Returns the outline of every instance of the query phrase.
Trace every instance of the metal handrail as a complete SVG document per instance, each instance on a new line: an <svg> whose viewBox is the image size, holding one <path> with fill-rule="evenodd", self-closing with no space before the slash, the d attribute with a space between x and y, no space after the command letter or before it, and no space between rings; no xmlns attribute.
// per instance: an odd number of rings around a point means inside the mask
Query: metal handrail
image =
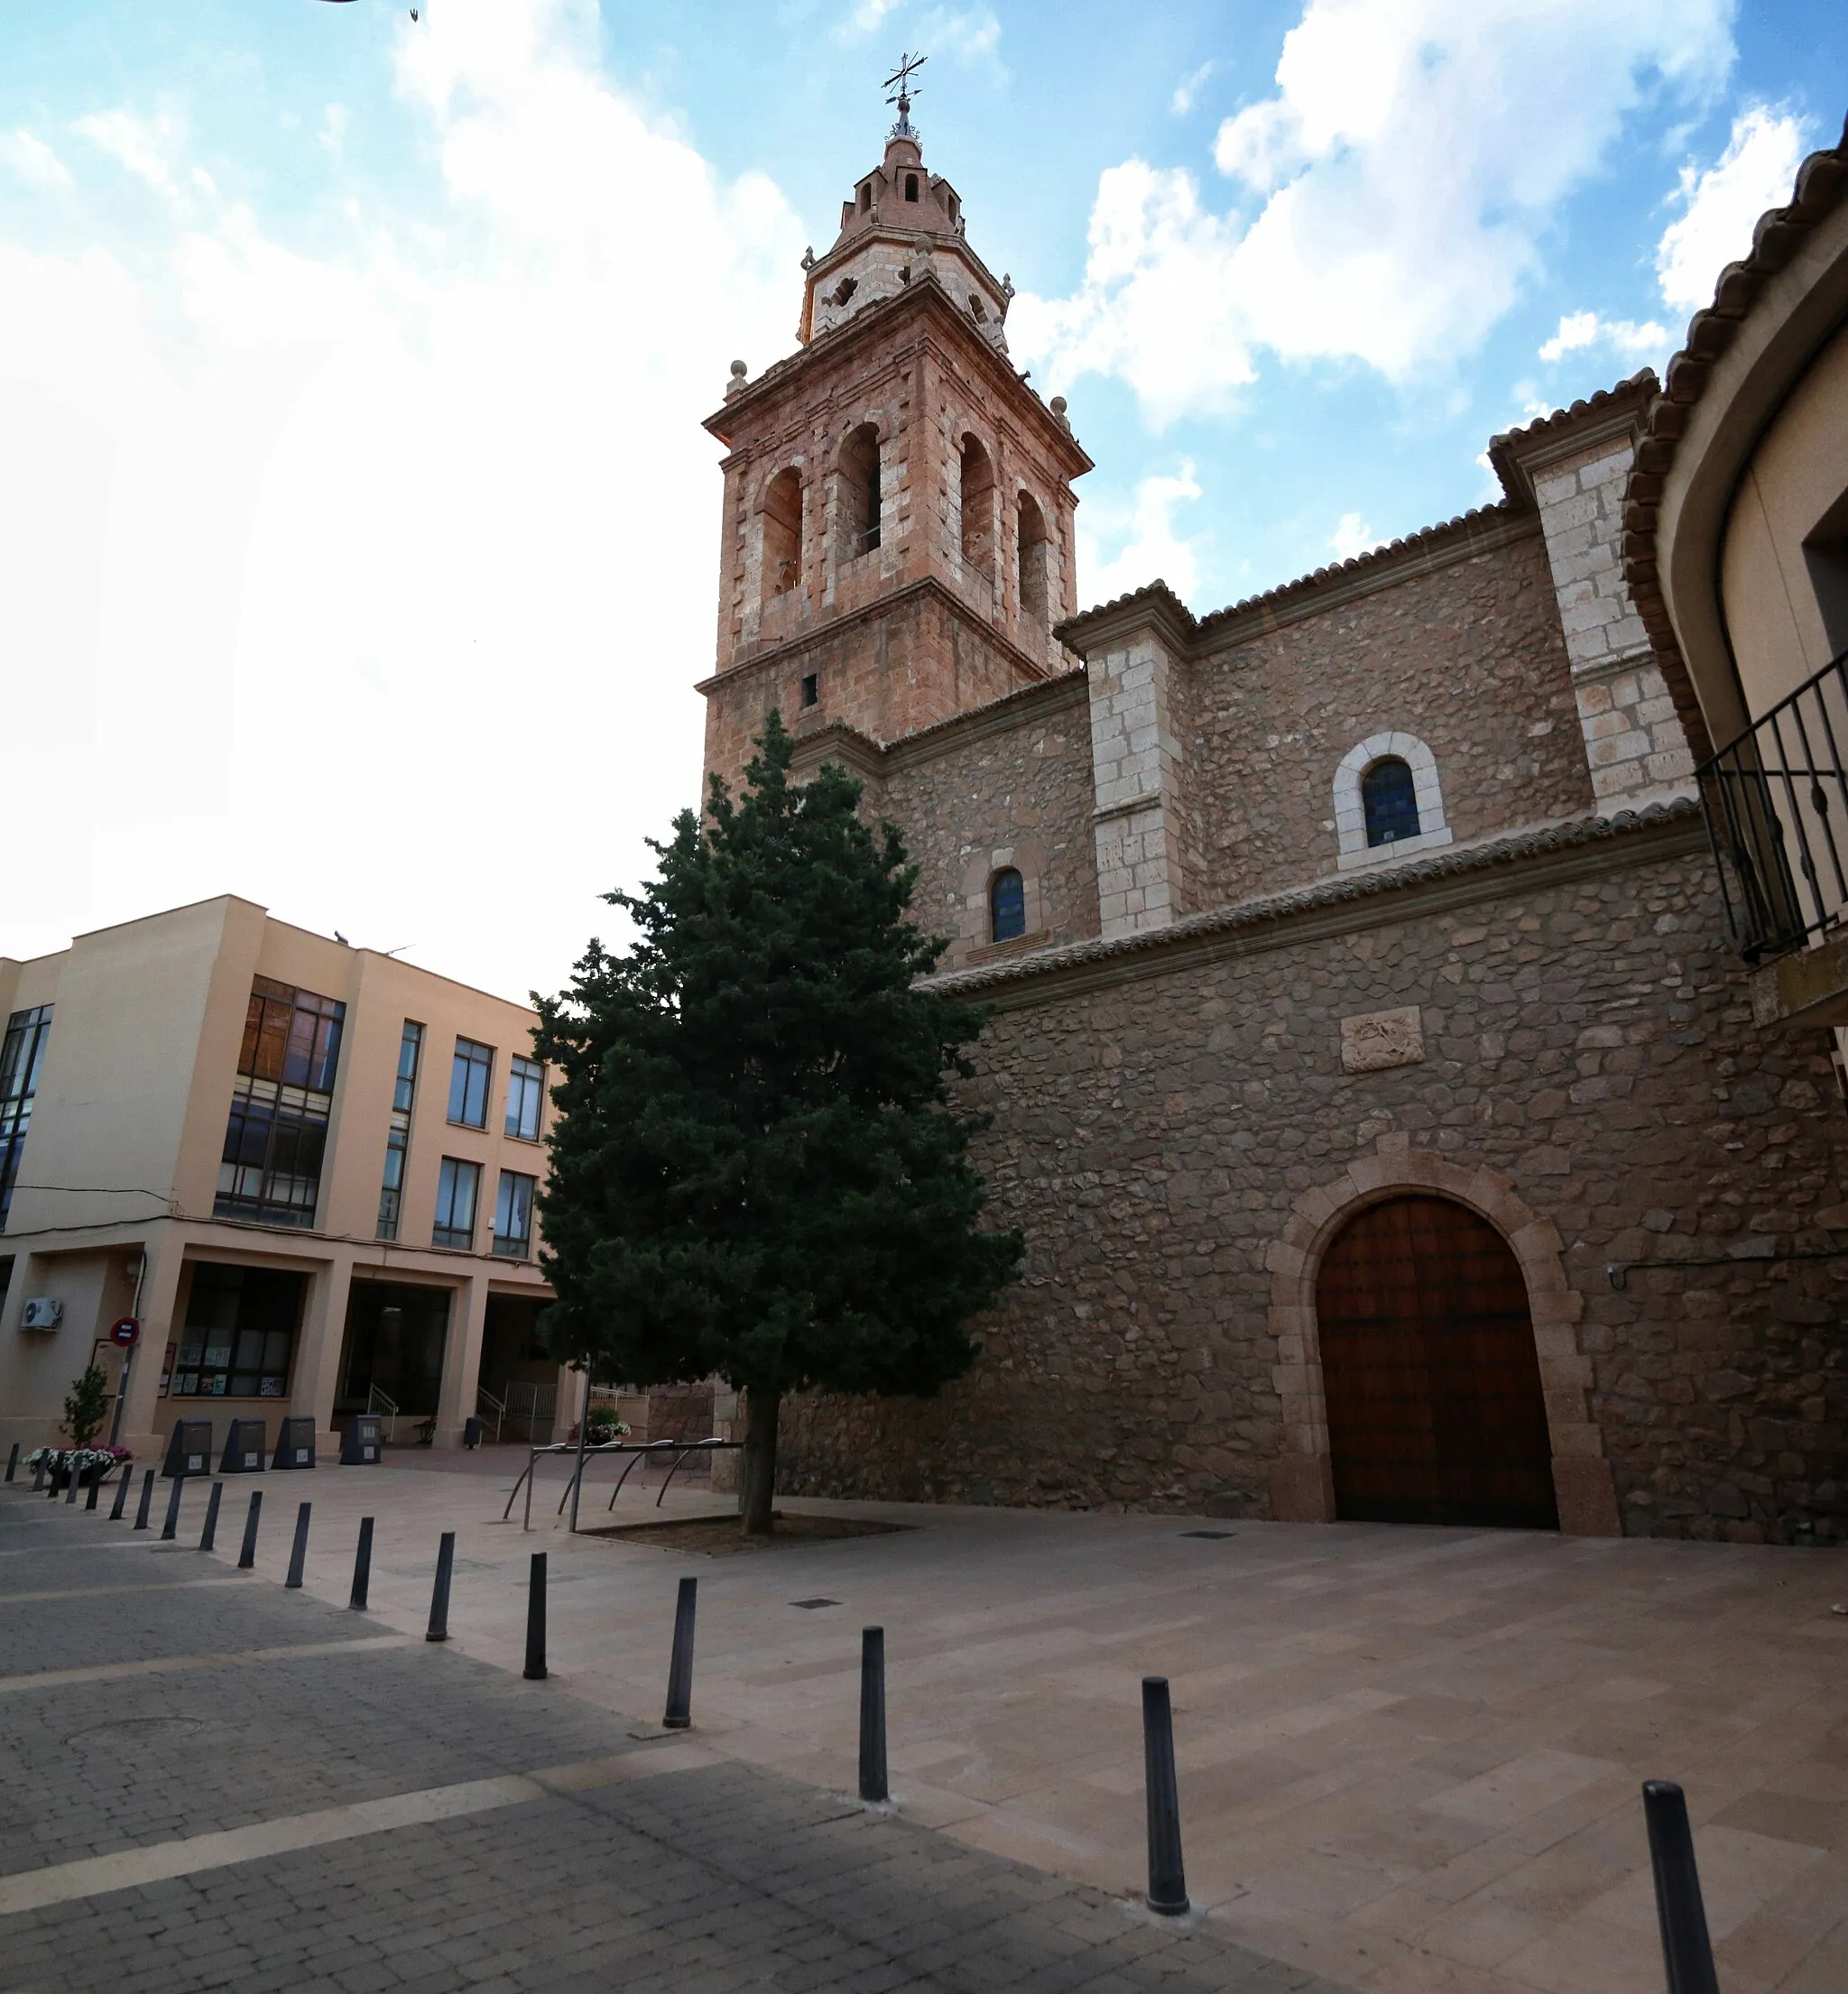
<svg viewBox="0 0 1848 1994"><path fill-rule="evenodd" d="M395 1444L395 1421L400 1410L397 1402L375 1384L369 1387L366 1409L367 1416L383 1415L390 1421L389 1439Z"/></svg>
<svg viewBox="0 0 1848 1994"><path fill-rule="evenodd" d="M477 1416L485 1421L491 1416L494 1423L494 1440L499 1443L507 1409L504 1402L495 1398L485 1387L477 1386Z"/></svg>
<svg viewBox="0 0 1848 1994"><path fill-rule="evenodd" d="M1847 651L1759 717L1696 771L1729 929L1739 953L1753 963L1793 951L1848 922L1848 675Z"/></svg>

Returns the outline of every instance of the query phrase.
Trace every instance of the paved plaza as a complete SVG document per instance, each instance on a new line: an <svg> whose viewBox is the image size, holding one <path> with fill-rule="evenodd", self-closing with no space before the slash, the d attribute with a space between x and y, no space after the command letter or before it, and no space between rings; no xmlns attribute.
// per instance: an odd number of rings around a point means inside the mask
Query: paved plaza
<svg viewBox="0 0 1848 1994"><path fill-rule="evenodd" d="M906 1525L897 1533L714 1558L565 1533L553 1517L563 1470L541 1485L531 1535L500 1514L523 1453L394 1456L389 1467L262 1477L266 1513L254 1576L233 1571L247 1484L228 1481L217 1555L195 1551L205 1490L189 1488L180 1546L11 1491L0 1511L0 1682L10 1807L0 1883L0 1988L399 1987L1309 1988L1460 1994L1659 1994L1662 1982L1637 1787L1649 1775L1686 1786L1725 1994L1838 1994L1848 1982L1848 1569L1834 1553L1520 1534L795 1502ZM1138 1681L1147 1672L1173 1680L1188 1882L1197 1916L1179 1931L1135 1907L1144 1871ZM872 1815L853 1801L860 1627L886 1627L895 1813ZM658 1737L677 1579L700 1578L692 1733ZM527 1556L550 1554L550 1681L520 1681ZM450 1644L421 1641L440 1530L458 1533ZM711 1514L723 1501L676 1485L661 1508L631 1482L616 1520ZM370 1612L344 1609L360 1515L378 1518ZM296 1502L314 1502L305 1592L281 1589ZM606 1523L607 1470L582 1519Z"/></svg>

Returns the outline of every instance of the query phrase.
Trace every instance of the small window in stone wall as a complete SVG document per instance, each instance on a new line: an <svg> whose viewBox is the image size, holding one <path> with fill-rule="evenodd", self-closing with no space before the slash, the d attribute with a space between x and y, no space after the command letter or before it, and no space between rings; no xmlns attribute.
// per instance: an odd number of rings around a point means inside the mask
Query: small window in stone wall
<svg viewBox="0 0 1848 1994"><path fill-rule="evenodd" d="M1018 938L1026 932L1024 885L1022 876L1017 869L1009 867L996 872L990 885L990 940L998 943Z"/></svg>
<svg viewBox="0 0 1848 1994"><path fill-rule="evenodd" d="M1368 845L1379 846L1418 835L1420 828L1413 774L1406 761L1390 756L1375 762L1364 774L1361 787Z"/></svg>

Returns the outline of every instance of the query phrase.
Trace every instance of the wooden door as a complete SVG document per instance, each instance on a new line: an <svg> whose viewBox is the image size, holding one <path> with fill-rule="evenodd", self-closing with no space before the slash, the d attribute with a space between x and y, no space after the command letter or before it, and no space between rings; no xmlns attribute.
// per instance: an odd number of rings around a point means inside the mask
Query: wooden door
<svg viewBox="0 0 1848 1994"><path fill-rule="evenodd" d="M1524 1279L1512 1251L1492 1225L1463 1206L1440 1198L1404 1195L1360 1212L1339 1233L1324 1259L1317 1283L1317 1315L1337 1516L1345 1519L1557 1528L1549 1438Z"/></svg>

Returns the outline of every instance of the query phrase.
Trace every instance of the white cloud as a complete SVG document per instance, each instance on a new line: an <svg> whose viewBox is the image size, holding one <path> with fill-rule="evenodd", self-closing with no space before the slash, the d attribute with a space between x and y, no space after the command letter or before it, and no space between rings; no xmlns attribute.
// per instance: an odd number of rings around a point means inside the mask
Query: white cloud
<svg viewBox="0 0 1848 1994"><path fill-rule="evenodd" d="M958 11L938 7L926 15L919 29L923 40L966 67L993 63L998 59L1002 23L993 9L984 6Z"/></svg>
<svg viewBox="0 0 1848 1994"><path fill-rule="evenodd" d="M1345 561L1370 551L1382 543L1358 512L1350 512L1342 515L1327 544L1338 560Z"/></svg>
<svg viewBox="0 0 1848 1994"><path fill-rule="evenodd" d="M1201 65L1175 88L1171 99L1171 110L1176 116L1183 116L1190 112L1201 88L1215 70L1215 62L1209 60Z"/></svg>
<svg viewBox="0 0 1848 1994"><path fill-rule="evenodd" d="M513 994L557 983L592 928L620 924L594 897L646 865L641 841L697 795L703 704L690 688L710 668L720 478L697 425L718 403L735 351L761 369L790 347L803 231L776 188L757 175L723 181L684 140L606 82L595 62L594 13L575 0L447 0L436 20L398 31L395 81L407 116L436 147L426 182L309 217L305 254L245 208L214 199L129 238L101 197L62 256L32 256L0 238L0 417L11 475L0 484L0 656L33 660L6 731L21 764L57 771L60 807L15 824L4 951L55 948L73 931L228 889L375 946L414 943L413 959ZM164 162L176 187L190 165L177 149Z"/></svg>
<svg viewBox="0 0 1848 1994"><path fill-rule="evenodd" d="M1139 481L1130 507L1113 507L1106 499L1090 500L1079 514L1079 570L1086 577L1086 600L1104 601L1160 578L1185 600L1192 597L1199 584L1203 536L1186 537L1177 531L1174 515L1178 505L1203 497L1191 459L1183 459L1175 475L1152 475ZM1117 553L1105 559L1099 542L1121 537Z"/></svg>
<svg viewBox="0 0 1848 1994"><path fill-rule="evenodd" d="M1064 300L1017 300L1010 334L1056 388L1088 370L1121 374L1158 424L1189 408L1224 408L1252 373L1252 353L1264 347L1287 359L1356 360L1397 381L1437 370L1473 348L1520 294L1558 203L1595 171L1627 115L1658 89L1696 99L1717 86L1732 60L1734 0L1308 0L1278 63L1276 93L1222 125L1215 158L1256 213L1215 211L1189 172L1132 161L1103 174L1092 226L1092 254L1079 291Z"/></svg>
<svg viewBox="0 0 1848 1994"><path fill-rule="evenodd" d="M185 123L166 111L153 119L140 118L125 109L119 108L79 118L71 128L123 167L162 193L171 196L179 191L174 168L186 141Z"/></svg>
<svg viewBox="0 0 1848 1994"><path fill-rule="evenodd" d="M873 33L882 26L886 18L900 5L900 0L855 0L855 4L841 23L840 32L844 39L859 39Z"/></svg>
<svg viewBox="0 0 1848 1994"><path fill-rule="evenodd" d="M318 145L336 158L342 154L349 119L346 107L336 101L325 106L322 125L317 138Z"/></svg>
<svg viewBox="0 0 1848 1994"><path fill-rule="evenodd" d="M23 127L10 134L0 134L0 161L28 186L46 190L70 187L71 175L51 146Z"/></svg>
<svg viewBox="0 0 1848 1994"><path fill-rule="evenodd" d="M1723 266L1747 254L1755 225L1765 210L1788 204L1805 147L1805 125L1801 118L1753 106L1734 120L1728 146L1718 162L1702 172L1690 164L1682 169L1678 196L1685 211L1664 233L1658 246L1656 263L1661 295L1668 307L1689 314L1712 303L1715 283Z"/></svg>
<svg viewBox="0 0 1848 1994"><path fill-rule="evenodd" d="M1664 356L1669 348L1671 335L1659 322L1603 318L1596 311L1587 310L1562 316L1556 334L1538 347L1538 357L1548 365L1555 365L1567 354L1603 348L1638 365Z"/></svg>

